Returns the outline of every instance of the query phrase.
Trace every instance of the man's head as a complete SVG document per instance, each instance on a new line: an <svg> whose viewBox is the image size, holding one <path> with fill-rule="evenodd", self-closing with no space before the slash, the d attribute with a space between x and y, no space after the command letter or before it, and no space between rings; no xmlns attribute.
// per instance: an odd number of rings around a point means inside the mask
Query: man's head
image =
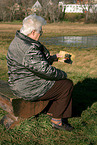
<svg viewBox="0 0 97 145"><path fill-rule="evenodd" d="M44 20L45 19L40 16L37 16L35 13L34 15L30 15L23 20L23 25L21 29L20 28L20 32L24 34L25 35L27 35L33 39L38 40L39 38L40 35L41 37L42 31L42 26L46 24L46 21Z"/></svg>

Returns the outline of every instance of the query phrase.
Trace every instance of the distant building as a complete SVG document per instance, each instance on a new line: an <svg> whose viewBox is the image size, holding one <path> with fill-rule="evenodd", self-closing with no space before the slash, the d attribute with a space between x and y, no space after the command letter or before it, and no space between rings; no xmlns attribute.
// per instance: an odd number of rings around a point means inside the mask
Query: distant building
<svg viewBox="0 0 97 145"><path fill-rule="evenodd" d="M94 3L89 9L89 5L88 6L87 2L84 4L66 4L62 1L63 2L59 2L59 6L62 10L62 12L69 13L80 13L87 12L88 10L91 12L89 13L97 12L97 4ZM86 1L87 1L88 0L86 0Z"/></svg>
<svg viewBox="0 0 97 145"><path fill-rule="evenodd" d="M43 8L42 7L38 0L37 0L35 4L32 6L31 11L35 11L33 12L39 11Z"/></svg>
<svg viewBox="0 0 97 145"><path fill-rule="evenodd" d="M64 0L61 2L64 2L66 4L84 4L82 3L87 4L88 4L88 1L90 0ZM92 0L90 1L97 4L97 0Z"/></svg>
<svg viewBox="0 0 97 145"><path fill-rule="evenodd" d="M88 10L88 6L87 5L85 6L86 5L74 4L65 4L61 2L59 2L59 7L61 7L62 11L62 12L69 13L83 13L83 11L87 11Z"/></svg>

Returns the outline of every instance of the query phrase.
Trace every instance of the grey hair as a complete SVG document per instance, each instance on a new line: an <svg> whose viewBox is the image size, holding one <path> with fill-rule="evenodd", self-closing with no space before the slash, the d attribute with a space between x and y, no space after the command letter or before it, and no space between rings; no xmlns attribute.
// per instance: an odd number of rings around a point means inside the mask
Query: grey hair
<svg viewBox="0 0 97 145"><path fill-rule="evenodd" d="M20 28L20 32L24 34L24 35L28 35L29 34L34 30L36 30L38 33L41 29L43 24L44 26L46 23L45 19L40 16L38 16L35 14L31 15L30 15L26 17L23 21L23 25L21 29Z"/></svg>

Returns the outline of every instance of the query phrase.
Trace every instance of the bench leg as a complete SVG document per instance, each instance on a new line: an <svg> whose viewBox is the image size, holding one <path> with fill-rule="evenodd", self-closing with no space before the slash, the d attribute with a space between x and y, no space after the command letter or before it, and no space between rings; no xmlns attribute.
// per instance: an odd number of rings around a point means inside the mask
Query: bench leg
<svg viewBox="0 0 97 145"><path fill-rule="evenodd" d="M2 95L0 95L0 108L1 108L5 111L9 113L1 118L3 119L0 120L0 124L5 125L3 126L7 129L11 129L17 124L19 124L20 120L20 118L14 116L12 103L11 103L10 99Z"/></svg>
<svg viewBox="0 0 97 145"><path fill-rule="evenodd" d="M19 118L14 116L15 115L8 114L4 116L3 117L0 121L0 124L5 125L3 126L7 129L13 129L16 125L20 123L20 122Z"/></svg>

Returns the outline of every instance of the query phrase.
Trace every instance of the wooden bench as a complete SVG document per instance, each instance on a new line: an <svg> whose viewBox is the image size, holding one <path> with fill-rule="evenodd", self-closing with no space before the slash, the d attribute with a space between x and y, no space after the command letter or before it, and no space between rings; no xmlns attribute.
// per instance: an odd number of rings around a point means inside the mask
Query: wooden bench
<svg viewBox="0 0 97 145"><path fill-rule="evenodd" d="M7 82L5 81L0 80L0 108L1 108L6 111L10 114L11 114L12 118L15 118L15 120L19 120L16 118L28 118L34 116L38 114L48 105L49 101L39 101L33 102L17 98L18 97L14 96Z"/></svg>

